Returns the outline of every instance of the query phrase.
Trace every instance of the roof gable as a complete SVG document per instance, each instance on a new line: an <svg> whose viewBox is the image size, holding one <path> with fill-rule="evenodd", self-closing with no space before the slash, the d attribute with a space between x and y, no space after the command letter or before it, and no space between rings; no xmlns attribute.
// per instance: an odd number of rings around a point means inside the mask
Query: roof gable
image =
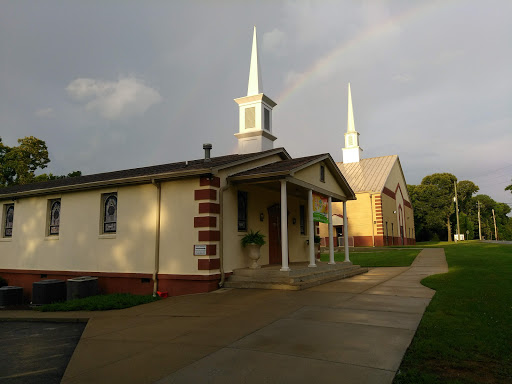
<svg viewBox="0 0 512 384"><path fill-rule="evenodd" d="M391 156L375 157L376 158L363 159L358 162L350 163L336 163L342 173L352 188L356 193L361 192L375 192L380 193L382 192L390 174L394 164L398 159L398 155L389 155Z"/></svg>

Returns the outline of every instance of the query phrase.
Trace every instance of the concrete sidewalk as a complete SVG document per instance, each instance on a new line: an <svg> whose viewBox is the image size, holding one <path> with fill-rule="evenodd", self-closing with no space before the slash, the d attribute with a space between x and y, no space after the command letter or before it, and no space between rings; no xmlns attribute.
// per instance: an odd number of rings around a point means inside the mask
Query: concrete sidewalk
<svg viewBox="0 0 512 384"><path fill-rule="evenodd" d="M63 377L62 383L109 383L113 382L134 383L255 383L312 382L322 383L339 382L342 377L344 383L391 383L426 308L435 292L421 285L419 280L429 275L448 271L443 249L426 249L419 254L411 267L376 268L363 275L333 282L302 291L282 291L247 289L222 289L211 293L168 298L154 303L118 311L61 314L33 313L35 318L90 318L85 330ZM4 311L0 317L24 317L23 311Z"/></svg>

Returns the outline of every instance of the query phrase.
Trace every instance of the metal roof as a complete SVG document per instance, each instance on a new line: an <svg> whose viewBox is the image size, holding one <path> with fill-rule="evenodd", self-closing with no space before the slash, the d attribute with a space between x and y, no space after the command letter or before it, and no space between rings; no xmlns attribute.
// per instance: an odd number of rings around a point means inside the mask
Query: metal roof
<svg viewBox="0 0 512 384"><path fill-rule="evenodd" d="M382 192L393 166L398 159L398 155L389 155L391 156L376 157L374 158L362 159L358 162L350 163L344 163L340 162L336 163L339 168L351 187L355 192Z"/></svg>

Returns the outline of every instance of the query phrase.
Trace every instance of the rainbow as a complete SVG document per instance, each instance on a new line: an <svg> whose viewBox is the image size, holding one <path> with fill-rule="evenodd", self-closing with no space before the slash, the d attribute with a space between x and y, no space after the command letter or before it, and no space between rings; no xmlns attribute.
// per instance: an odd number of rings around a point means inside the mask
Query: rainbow
<svg viewBox="0 0 512 384"><path fill-rule="evenodd" d="M434 1L421 1L419 5L400 13L380 24L377 24L364 30L352 39L348 41L344 41L339 45L325 55L314 62L307 70L303 72L282 91L276 99L278 104L282 104L292 95L304 87L308 81L314 78L316 74L322 73L322 71L325 67L339 56L346 53L351 49L367 42L389 31L398 23L403 24L411 21L418 17L427 15L432 11L441 6L445 8L449 1L442 2Z"/></svg>

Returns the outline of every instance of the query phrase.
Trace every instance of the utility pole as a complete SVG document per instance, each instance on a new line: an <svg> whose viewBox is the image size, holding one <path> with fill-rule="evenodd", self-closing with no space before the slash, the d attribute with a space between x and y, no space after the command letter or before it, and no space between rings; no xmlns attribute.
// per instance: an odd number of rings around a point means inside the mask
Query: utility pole
<svg viewBox="0 0 512 384"><path fill-rule="evenodd" d="M458 206L457 189L457 183L458 182L454 181L455 191L455 197L456 209L457 227L457 236L455 241L457 242L459 239L460 235L459 216Z"/></svg>
<svg viewBox="0 0 512 384"><path fill-rule="evenodd" d="M478 216L479 232L479 238L480 242L482 240L481 227L480 210L480 205L479 201L477 201L478 207Z"/></svg>
<svg viewBox="0 0 512 384"><path fill-rule="evenodd" d="M494 222L495 236L495 241L498 241L498 237L496 224L495 215L494 209L492 209L493 218Z"/></svg>

